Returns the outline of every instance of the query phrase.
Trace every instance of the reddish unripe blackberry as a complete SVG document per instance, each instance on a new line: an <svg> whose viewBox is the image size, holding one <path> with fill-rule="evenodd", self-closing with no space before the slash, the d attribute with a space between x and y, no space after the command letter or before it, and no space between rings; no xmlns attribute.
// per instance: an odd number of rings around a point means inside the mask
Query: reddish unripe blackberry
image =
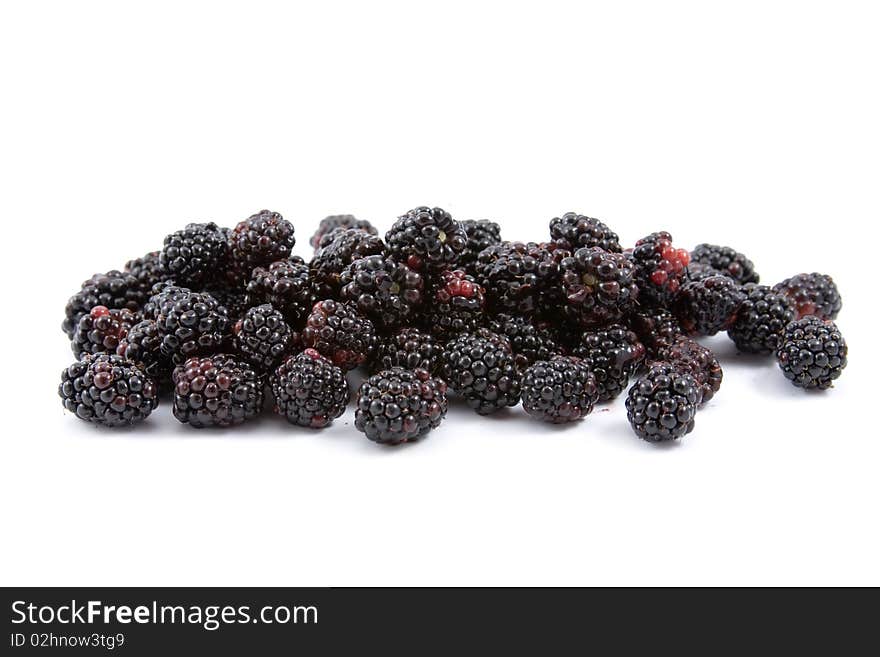
<svg viewBox="0 0 880 657"><path fill-rule="evenodd" d="M467 245L465 249L460 255L458 261L458 266L470 274L476 276L475 263L480 252L487 248L498 244L502 242L500 228L497 223L487 220L464 220L459 223L467 236Z"/></svg>
<svg viewBox="0 0 880 657"><path fill-rule="evenodd" d="M296 425L314 428L323 428L330 424L332 420L342 415L349 400L350 394L344 371L330 362L313 349L307 349L300 354L288 357L275 371L269 380L274 400L274 411Z"/></svg>
<svg viewBox="0 0 880 657"><path fill-rule="evenodd" d="M491 414L505 407L518 405L521 396L520 377L508 340L485 332L480 334L461 334L446 344L443 354L440 375L456 393L463 397L471 408L481 415Z"/></svg>
<svg viewBox="0 0 880 657"><path fill-rule="evenodd" d="M274 262L265 267L254 268L247 286L247 300L250 307L268 303L283 313L287 322L294 327L299 326L312 307L315 301L312 289L309 268L301 257L295 256L288 259Z"/></svg>
<svg viewBox="0 0 880 657"><path fill-rule="evenodd" d="M156 322L150 319L146 319L133 325L125 337L120 341L116 351L117 354L139 366L161 389L166 388L170 385L172 366L170 359L161 353L161 339Z"/></svg>
<svg viewBox="0 0 880 657"><path fill-rule="evenodd" d="M211 354L222 350L229 342L231 326L225 309L209 294L191 292L174 300L170 300L161 306L156 323L162 340L160 349L163 355L171 360L173 364L178 365L195 356Z"/></svg>
<svg viewBox="0 0 880 657"><path fill-rule="evenodd" d="M340 279L342 300L353 302L359 313L371 319L380 330L392 330L415 321L423 302L424 284L422 276L406 265L382 256L370 256L353 262L343 270Z"/></svg>
<svg viewBox="0 0 880 657"><path fill-rule="evenodd" d="M596 327L619 321L632 306L638 293L634 280L634 271L630 259L621 254L607 252L597 247L578 249L572 256L564 258L560 265L560 281L565 303L563 313L576 327Z"/></svg>
<svg viewBox="0 0 880 657"><path fill-rule="evenodd" d="M284 320L284 315L269 304L264 304L249 309L233 326L233 347L237 354L260 372L268 371L278 365L287 353L297 346L299 337Z"/></svg>
<svg viewBox="0 0 880 657"><path fill-rule="evenodd" d="M386 250L384 242L380 237L359 229L340 229L326 236L309 264L313 288L316 298L329 298L338 299L340 294L342 271L354 261L372 255L384 256Z"/></svg>
<svg viewBox="0 0 880 657"><path fill-rule="evenodd" d="M489 307L494 312L532 316L541 307L551 307L558 302L561 295L558 284L560 262L571 253L553 244L503 242L483 250L474 265L477 281L485 290Z"/></svg>
<svg viewBox="0 0 880 657"><path fill-rule="evenodd" d="M115 353L120 342L140 319L136 314L126 309L115 309L111 310L103 306L96 306L86 315L82 316L78 323L71 342L71 346L74 354L78 358L82 358L85 354Z"/></svg>
<svg viewBox="0 0 880 657"><path fill-rule="evenodd" d="M669 310L655 307L639 307L630 312L627 317L627 323L636 334L640 342L646 346L648 356L654 357L665 348L671 347L674 342L685 333L678 320Z"/></svg>
<svg viewBox="0 0 880 657"><path fill-rule="evenodd" d="M808 316L789 323L784 332L781 344L776 353L777 361L784 375L795 386L808 389L826 389L832 386L847 364L848 347L838 328L832 321L813 316Z"/></svg>
<svg viewBox="0 0 880 657"><path fill-rule="evenodd" d="M147 376L139 366L115 354L99 354L86 356L63 371L58 391L65 408L76 415L79 419L103 426L114 427L131 425L146 419L158 404L157 389L154 381Z"/></svg>
<svg viewBox="0 0 880 657"><path fill-rule="evenodd" d="M662 231L653 233L637 241L631 255L635 269L635 280L639 289L640 301L643 305L652 305L667 306L678 291L685 277L685 270L691 260L687 249L678 249L673 246L671 233Z"/></svg>
<svg viewBox="0 0 880 657"><path fill-rule="evenodd" d="M409 370L423 369L434 375L438 370L444 347L432 334L412 327L407 327L399 330L390 336L381 339L370 367L371 372L375 373L379 371L398 367Z"/></svg>
<svg viewBox="0 0 880 657"><path fill-rule="evenodd" d="M730 247L703 243L697 246L690 252L690 263L705 265L731 278L740 284L758 283L760 278L751 260L743 254Z"/></svg>
<svg viewBox="0 0 880 657"><path fill-rule="evenodd" d="M487 321L487 327L489 331L507 338L510 342L511 348L516 357L518 367L524 368L538 361L549 360L562 353L563 349L559 342L559 337L554 329L550 324L517 315L510 315L501 313L490 317Z"/></svg>
<svg viewBox="0 0 880 657"><path fill-rule="evenodd" d="M331 234L338 230L343 230L354 229L365 232L370 235L378 235L378 231L369 221L357 219L354 215L346 214L341 215L334 215L328 216L321 220L317 229L310 239L310 244L315 251L320 247L324 247L326 242L332 239Z"/></svg>
<svg viewBox="0 0 880 657"><path fill-rule="evenodd" d="M154 285L170 280L171 276L162 264L159 251L154 251L149 253L142 257L130 260L124 265L124 272L129 274L137 279L142 290L149 295Z"/></svg>
<svg viewBox="0 0 880 657"><path fill-rule="evenodd" d="M390 255L399 262L403 262L416 272L433 273L455 267L461 254L466 250L468 237L463 228L444 209L421 206L410 211L398 218L386 234L385 239Z"/></svg>
<svg viewBox="0 0 880 657"><path fill-rule="evenodd" d="M553 218L550 223L550 232L551 238L567 250L573 251L583 248L598 247L608 252L621 253L623 249L620 244L618 235L600 220L572 212L568 212L560 217Z"/></svg>
<svg viewBox="0 0 880 657"><path fill-rule="evenodd" d="M305 327L302 332L302 342L305 347L314 349L333 363L344 370L351 370L367 362L373 355L378 343L377 332L372 322L359 314L353 303L343 303L332 300L325 300L316 303L306 320Z"/></svg>
<svg viewBox="0 0 880 657"><path fill-rule="evenodd" d="M161 264L177 284L193 288L200 289L221 276L225 276L229 250L227 233L214 223L189 223L184 228L165 237L164 244L160 257Z"/></svg>
<svg viewBox="0 0 880 657"><path fill-rule="evenodd" d="M375 373L360 385L356 398L355 427L373 441L382 444L395 445L416 440L439 426L447 413L447 384L441 379L432 378L424 369L409 370L394 368Z"/></svg>
<svg viewBox="0 0 880 657"><path fill-rule="evenodd" d="M749 283L741 288L746 296L737 313L736 319L728 330L728 335L734 342L739 350L747 353L768 354L775 352L779 346L783 332L787 324L795 319L796 312L793 303L784 295L774 292L767 286Z"/></svg>
<svg viewBox="0 0 880 657"><path fill-rule="evenodd" d="M229 354L216 354L211 356L192 358L175 368L172 377L174 388L174 399L173 414L181 422L197 428L235 426L258 415L262 412L264 381L249 364Z"/></svg>
<svg viewBox="0 0 880 657"><path fill-rule="evenodd" d="M832 320L836 318L842 306L841 296L836 285L831 277L820 273L803 273L787 279L772 287L773 291L783 294L789 298L795 305L798 319L811 315L824 319Z"/></svg>
<svg viewBox="0 0 880 657"><path fill-rule="evenodd" d="M692 431L699 401L699 393L697 381L690 374L676 370L672 365L659 363L651 366L646 374L630 388L626 401L627 417L633 429L640 438L650 442L662 442L677 439Z"/></svg>
<svg viewBox="0 0 880 657"><path fill-rule="evenodd" d="M247 281L255 267L268 265L273 262L289 258L295 245L294 226L277 212L263 210L240 222L229 234L230 262L234 277L240 281Z"/></svg>
<svg viewBox="0 0 880 657"><path fill-rule="evenodd" d="M723 378L723 370L714 353L709 349L687 336L681 336L668 348L662 350L658 356L658 361L672 365L675 369L689 373L695 378L700 388L700 404L708 402L720 389Z"/></svg>
<svg viewBox="0 0 880 657"><path fill-rule="evenodd" d="M579 420L590 413L599 397L599 392L595 377L587 364L577 358L565 356L558 356L549 361L539 361L525 370L522 379L522 397L523 407L529 415L543 421L553 423L565 423Z"/></svg>
<svg viewBox="0 0 880 657"><path fill-rule="evenodd" d="M474 331L484 323L486 302L483 288L469 275L462 270L448 270L440 273L434 280L431 298L426 305L425 326L439 338L446 339L456 334Z"/></svg>
<svg viewBox="0 0 880 657"><path fill-rule="evenodd" d="M65 318L62 324L63 331L71 338L81 317L87 314L96 306L102 306L112 309L127 309L136 313L147 300L148 294L143 288L140 280L131 274L114 270L101 274L96 274L82 284L80 290L69 299L65 308Z"/></svg>
<svg viewBox="0 0 880 657"><path fill-rule="evenodd" d="M730 327L736 319L736 314L746 297L740 285L727 276L710 276L700 281L689 281L682 286L673 304L673 310L685 331L693 335L711 336Z"/></svg>
<svg viewBox="0 0 880 657"><path fill-rule="evenodd" d="M584 333L575 347L571 350L570 355L579 358L595 376L599 401L608 401L614 399L625 390L631 377L644 359L646 351L636 334L623 325L613 324L605 328Z"/></svg>

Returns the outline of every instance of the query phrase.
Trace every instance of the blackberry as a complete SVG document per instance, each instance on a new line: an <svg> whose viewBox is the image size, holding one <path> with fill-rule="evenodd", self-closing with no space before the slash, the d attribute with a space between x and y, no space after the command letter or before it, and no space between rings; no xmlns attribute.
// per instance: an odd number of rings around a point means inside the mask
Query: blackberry
<svg viewBox="0 0 880 657"><path fill-rule="evenodd" d="M727 276L731 278L727 273L717 270L708 265L701 263L691 261L685 271L685 279L688 281L699 281L714 276Z"/></svg>
<svg viewBox="0 0 880 657"><path fill-rule="evenodd" d="M476 331L485 321L485 294L483 288L474 281L473 277L460 270L447 270L439 274L435 280L430 301L426 304L425 324L438 338L445 339L457 334Z"/></svg>
<svg viewBox="0 0 880 657"><path fill-rule="evenodd" d="M727 276L720 275L709 277L699 281L689 281L682 286L675 300L673 310L685 331L691 334L710 336L729 328L736 319L736 314L746 297L740 286Z"/></svg>
<svg viewBox="0 0 880 657"><path fill-rule="evenodd" d="M698 403L703 404L709 401L720 388L723 377L723 371L720 364L715 355L711 350L686 336L680 336L671 346L662 350L658 356L659 360L672 366L679 371L687 373L693 376L699 385L700 398Z"/></svg>
<svg viewBox="0 0 880 657"><path fill-rule="evenodd" d="M236 426L260 414L262 410L264 381L250 365L230 354L216 354L211 356L190 358L176 368L172 375L174 385L173 414L181 422L195 428Z"/></svg>
<svg viewBox="0 0 880 657"><path fill-rule="evenodd" d="M804 273L789 278L773 286L772 291L786 295L795 304L798 320L809 315L813 315L821 319L834 320L841 309L842 303L838 288L831 277L823 274L817 273L808 274Z"/></svg>
<svg viewBox="0 0 880 657"><path fill-rule="evenodd" d="M693 430L699 397L698 385L694 377L667 364L656 364L651 366L646 374L630 388L626 401L627 417L633 429L640 438L650 442L660 442L673 440L682 437Z"/></svg>
<svg viewBox="0 0 880 657"><path fill-rule="evenodd" d="M149 253L142 257L130 260L124 265L124 272L134 276L137 280L141 289L148 294L154 285L170 280L171 276L164 267L161 262L160 251L155 251Z"/></svg>
<svg viewBox="0 0 880 657"><path fill-rule="evenodd" d="M101 274L95 274L81 285L80 290L69 299L65 308L65 318L62 324L63 331L71 338L81 317L87 314L96 306L102 306L112 309L127 309L136 313L147 300L147 293L143 288L140 280L131 274L114 270Z"/></svg>
<svg viewBox="0 0 880 657"><path fill-rule="evenodd" d="M731 278L739 284L758 283L760 278L749 258L730 247L704 243L695 247L690 254L690 262L707 266Z"/></svg>
<svg viewBox="0 0 880 657"><path fill-rule="evenodd" d="M230 285L218 284L207 287L203 291L216 299L220 305L226 308L228 316L231 322L236 321L244 316L245 312L251 307L246 289L241 287L235 287Z"/></svg>
<svg viewBox="0 0 880 657"><path fill-rule="evenodd" d="M398 367L410 370L423 369L434 375L440 366L443 352L443 345L430 333L421 331L416 328L403 328L392 335L381 340L371 364L371 372L375 373L379 371Z"/></svg>
<svg viewBox="0 0 880 657"><path fill-rule="evenodd" d="M550 234L552 239L566 249L572 251L582 248L598 247L607 252L619 253L623 251L619 241L618 235L600 220L572 212L568 212L560 217L553 218L550 223Z"/></svg>
<svg viewBox="0 0 880 657"><path fill-rule="evenodd" d="M440 375L454 391L463 397L471 408L481 415L491 414L505 407L518 405L520 398L520 377L509 342L498 336L486 332L479 335L462 334L454 338L445 347L441 361Z"/></svg>
<svg viewBox="0 0 880 657"><path fill-rule="evenodd" d="M187 224L184 228L165 237L164 244L160 257L160 262L164 268L179 285L199 289L225 273L229 249L226 233L213 222Z"/></svg>
<svg viewBox="0 0 880 657"><path fill-rule="evenodd" d="M596 327L620 320L635 301L638 291L634 283L634 272L631 261L622 254L611 253L597 247L578 249L572 256L564 258L560 265L560 277L562 292L565 299L564 314L576 327Z"/></svg>
<svg viewBox="0 0 880 657"><path fill-rule="evenodd" d="M523 407L529 415L543 421L557 424L577 421L590 413L599 397L597 382L588 365L579 359L565 356L558 356L548 361L539 361L525 370L522 379L522 397Z"/></svg>
<svg viewBox="0 0 880 657"><path fill-rule="evenodd" d="M298 337L285 321L282 313L269 304L264 304L249 309L233 326L233 346L236 353L258 371L266 371L278 365L286 354L296 345Z"/></svg>
<svg viewBox="0 0 880 657"><path fill-rule="evenodd" d="M654 357L665 348L671 347L677 338L685 334L679 322L670 310L659 308L648 308L640 307L630 312L627 318L627 323L636 334L641 342L645 345L648 355Z"/></svg>
<svg viewBox="0 0 880 657"><path fill-rule="evenodd" d="M283 416L292 424L314 428L322 428L330 424L332 420L342 415L349 400L350 394L344 371L312 349L306 349L303 353L287 358L275 371L270 380L270 384L274 400L274 412Z"/></svg>
<svg viewBox="0 0 880 657"><path fill-rule="evenodd" d="M534 315L540 306L553 307L561 295L558 288L559 263L570 253L554 244L503 242L486 249L480 253L475 264L476 279L486 292L489 308L495 312L526 315Z"/></svg>
<svg viewBox="0 0 880 657"><path fill-rule="evenodd" d="M493 315L487 322L487 328L492 332L505 337L510 341L512 350L516 357L518 366L524 368L538 361L546 361L561 353L562 349L555 331L550 325L544 322L536 322L531 319L517 315L502 314Z"/></svg>
<svg viewBox="0 0 880 657"><path fill-rule="evenodd" d="M312 307L315 300L311 287L309 268L301 257L294 256L289 259L273 262L267 267L258 267L254 268L247 286L247 301L250 306L254 306L269 303L284 314L286 321L293 327L299 326Z"/></svg>
<svg viewBox="0 0 880 657"><path fill-rule="evenodd" d="M371 319L380 330L392 330L414 321L423 302L424 282L421 275L406 265L381 256L370 256L353 262L344 269L340 278L342 300L354 302L359 313Z"/></svg>
<svg viewBox="0 0 880 657"><path fill-rule="evenodd" d="M305 347L314 349L333 363L344 370L352 370L368 361L373 355L378 343L376 330L372 322L358 313L353 303L342 303L332 300L326 300L316 303L308 317L302 333L302 342Z"/></svg>
<svg viewBox="0 0 880 657"><path fill-rule="evenodd" d="M667 306L678 291L684 280L685 270L689 263L690 256L687 250L673 247L670 233L663 231L653 233L637 241L631 255L635 269L635 280L639 290L640 300L643 305L652 305Z"/></svg>
<svg viewBox="0 0 880 657"><path fill-rule="evenodd" d="M459 223L455 221L449 213L440 208L430 208L422 206L409 211L398 218L386 234L385 239L390 255L398 261L404 263L415 271L433 273L455 267L461 254L465 251L468 241L467 235Z"/></svg>
<svg viewBox="0 0 880 657"><path fill-rule="evenodd" d="M380 237L358 229L340 229L327 236L309 264L313 287L316 298L339 298L341 285L340 279L343 270L354 261L372 255L384 256L386 250L384 242Z"/></svg>
<svg viewBox="0 0 880 657"><path fill-rule="evenodd" d="M570 355L579 358L595 376L599 401L608 401L614 399L625 390L631 377L644 359L646 351L644 346L633 331L620 324L614 324L604 328L584 333L579 342L571 351Z"/></svg>
<svg viewBox="0 0 880 657"><path fill-rule="evenodd" d="M233 277L239 281L247 281L255 267L266 266L271 263L289 258L295 245L294 226L277 212L263 210L240 222L229 234L229 254Z"/></svg>
<svg viewBox="0 0 880 657"><path fill-rule="evenodd" d="M430 374L424 369L409 370L393 368L374 374L362 383L358 390L356 398L355 427L373 441L382 444L396 445L416 440L439 426L447 413L447 384L441 379L431 378Z"/></svg>
<svg viewBox="0 0 880 657"><path fill-rule="evenodd" d="M118 355L138 365L145 373L151 379L158 385L160 390L167 387L170 382L172 367L170 359L161 353L161 340L156 322L150 318L139 322L130 328L126 336L120 341L116 351Z"/></svg>
<svg viewBox="0 0 880 657"><path fill-rule="evenodd" d="M467 245L465 249L460 255L458 261L458 266L463 269L469 274L476 276L475 263L480 252L487 248L498 244L502 242L500 228L497 223L487 220L464 220L459 223L467 236Z"/></svg>
<svg viewBox="0 0 880 657"><path fill-rule="evenodd" d="M146 419L158 404L157 389L154 381L147 376L140 367L115 354L89 355L62 371L58 392L65 408L81 419L101 426L114 427L131 425Z"/></svg>
<svg viewBox="0 0 880 657"><path fill-rule="evenodd" d="M86 315L82 316L78 323L71 342L71 346L74 354L78 358L82 358L85 354L115 353L120 342L127 334L133 325L139 321L139 316L126 309L115 309L111 310L103 306L96 306Z"/></svg>
<svg viewBox="0 0 880 657"><path fill-rule="evenodd" d="M776 353L777 361L785 377L798 387L809 389L826 389L832 386L847 364L848 347L838 328L832 321L813 316L808 316L789 323L785 328L781 344Z"/></svg>
<svg viewBox="0 0 880 657"><path fill-rule="evenodd" d="M171 360L174 365L180 365L194 356L206 355L223 350L227 344L231 327L226 311L210 294L191 292L173 300L169 300L160 307L157 322L157 328L162 341L160 348L162 354Z"/></svg>
<svg viewBox="0 0 880 657"><path fill-rule="evenodd" d="M152 289L147 301L144 305L141 313L144 319L148 319L157 320L161 310L164 306L172 304L178 300L183 299L194 292L188 288L178 286L170 281L166 281L155 284Z"/></svg>
<svg viewBox="0 0 880 657"><path fill-rule="evenodd" d="M321 220L317 229L310 239L310 246L316 250L320 247L324 246L323 242L333 233L338 230L342 230L355 229L374 236L379 234L370 221L357 219L354 215L346 214L328 216Z"/></svg>
<svg viewBox="0 0 880 657"><path fill-rule="evenodd" d="M782 334L787 324L795 319L796 312L791 301L784 295L774 292L767 286L750 283L741 288L746 296L737 313L735 321L728 330L728 335L734 342L740 351L749 353L768 354L775 352L781 342Z"/></svg>

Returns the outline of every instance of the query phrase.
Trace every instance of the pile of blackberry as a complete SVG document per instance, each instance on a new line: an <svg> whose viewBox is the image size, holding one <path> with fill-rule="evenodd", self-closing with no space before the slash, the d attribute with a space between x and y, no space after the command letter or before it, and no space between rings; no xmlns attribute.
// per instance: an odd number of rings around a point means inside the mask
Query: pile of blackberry
<svg viewBox="0 0 880 657"><path fill-rule="evenodd" d="M700 338L726 332L737 351L776 360L782 373L795 387L823 390L832 386L847 365L848 347L835 321L841 309L841 296L832 277L819 273L798 273L774 285L761 284L753 260L730 246L703 243L689 251L677 245L668 231L654 231L628 247L605 221L571 211L552 218L545 235L534 241L504 241L499 223L487 220L458 220L441 207L420 206L397 217L383 237L373 223L345 214L325 217L310 236L311 260L293 254L295 226L276 211L262 210L226 228L213 222L183 223L146 255L128 260L121 269L93 275L67 300L62 326L77 361L63 371L58 391L65 408L86 422L107 427L129 426L147 419L166 394L176 420L195 428L223 428L277 415L293 425L321 430L342 416L355 397L353 427L378 444L394 445L416 441L440 426L456 399L478 415L522 413L538 421L557 424L581 421L597 407L620 397L635 435L652 443L676 440L694 430L697 415L720 390L723 376L720 360ZM366 378L352 391L349 371L364 369Z"/></svg>

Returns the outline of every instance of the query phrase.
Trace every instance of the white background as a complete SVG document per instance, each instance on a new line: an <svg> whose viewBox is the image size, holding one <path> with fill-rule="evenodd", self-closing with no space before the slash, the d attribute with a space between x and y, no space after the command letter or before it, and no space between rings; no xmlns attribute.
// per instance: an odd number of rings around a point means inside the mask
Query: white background
<svg viewBox="0 0 880 657"><path fill-rule="evenodd" d="M3 229L2 413L0 578L3 584L177 585L680 584L879 584L878 495L876 256L880 138L878 15L873 3L581 3L460 2L184 3L22 3L1 9L0 212ZM571 209L606 219L627 244L654 230L669 229L683 247L710 240L747 251L768 284L797 272L819 270L833 275L845 298L839 324L850 345L851 363L833 391L813 395L789 386L771 360L738 357L724 335L712 341L725 365L725 385L681 444L661 449L639 441L627 426L622 399L571 428L551 428L529 420L521 410L481 420L455 402L444 425L422 443L401 449L378 448L351 427L352 411L324 433L294 428L269 416L239 431L196 431L174 422L167 404L135 431L99 431L63 412L55 387L72 354L59 327L64 303L83 279L160 246L164 235L195 219L232 224L263 207L279 210L297 226L300 253L321 216L350 211L386 229L395 216L418 204L441 205L460 218L494 218L510 239L544 239L549 218Z"/></svg>

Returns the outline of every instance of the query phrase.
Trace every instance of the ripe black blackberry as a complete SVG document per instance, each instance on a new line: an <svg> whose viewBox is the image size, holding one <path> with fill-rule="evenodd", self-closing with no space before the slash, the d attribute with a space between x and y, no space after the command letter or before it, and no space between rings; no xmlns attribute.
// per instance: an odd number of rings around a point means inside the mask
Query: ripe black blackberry
<svg viewBox="0 0 880 657"><path fill-rule="evenodd" d="M124 265L124 272L133 276L138 280L140 287L145 293L150 294L154 285L171 280L171 275L162 264L159 250L149 253L142 257L130 260Z"/></svg>
<svg viewBox="0 0 880 657"><path fill-rule="evenodd" d="M685 271L685 279L688 281L698 281L709 277L721 275L731 277L726 273L715 269L705 264L691 261Z"/></svg>
<svg viewBox="0 0 880 657"><path fill-rule="evenodd" d="M740 285L727 276L720 275L709 277L699 281L689 281L682 286L673 304L673 310L685 331L693 335L711 336L730 327L736 319L736 314L746 297Z"/></svg>
<svg viewBox="0 0 880 657"><path fill-rule="evenodd" d="M750 283L741 288L746 296L737 313L735 321L728 330L728 335L734 342L739 350L747 353L764 354L774 353L779 346L783 332L787 324L795 319L796 312L793 304L785 295L773 292L769 286Z"/></svg>
<svg viewBox="0 0 880 657"><path fill-rule="evenodd" d="M470 274L476 276L476 271L474 265L480 252L489 247L501 243L501 229L497 223L487 220L464 220L459 223L467 236L467 245L465 249L460 255L458 261L458 266Z"/></svg>
<svg viewBox="0 0 880 657"><path fill-rule="evenodd" d="M579 359L567 356L558 356L548 361L539 361L525 370L522 379L522 397L523 407L529 415L543 421L557 424L577 421L590 413L599 397L597 382L588 365Z"/></svg>
<svg viewBox="0 0 880 657"><path fill-rule="evenodd" d="M671 233L662 231L653 233L637 241L631 255L635 270L635 281L638 287L640 303L644 305L668 306L684 281L690 256L686 249L678 249L673 246Z"/></svg>
<svg viewBox="0 0 880 657"><path fill-rule="evenodd" d="M289 258L295 245L294 226L277 212L262 210L237 225L229 235L229 253L231 274L237 281L248 281L255 266L267 266L271 263Z"/></svg>
<svg viewBox="0 0 880 657"><path fill-rule="evenodd" d="M651 366L646 374L630 388L626 401L627 417L633 429L640 438L650 442L663 442L680 438L693 430L699 397L698 383L691 374L674 369L673 365L658 363Z"/></svg>
<svg viewBox="0 0 880 657"><path fill-rule="evenodd" d="M321 220L317 229L310 239L310 244L315 250L326 245L322 242L332 239L331 234L338 230L343 230L354 229L365 232L370 235L378 235L378 231L369 221L357 219L354 215L346 214L328 216Z"/></svg>
<svg viewBox="0 0 880 657"><path fill-rule="evenodd" d="M773 286L773 291L783 294L788 297L795 305L798 319L811 315L824 319L832 320L836 318L842 306L841 296L836 285L830 276L818 273L802 273L787 279Z"/></svg>
<svg viewBox="0 0 880 657"><path fill-rule="evenodd" d="M477 274L475 278L486 292L489 308L494 312L532 316L541 307L553 307L561 297L558 284L559 263L571 253L553 244L503 242L486 249L480 253L474 267Z"/></svg>
<svg viewBox="0 0 880 657"><path fill-rule="evenodd" d="M409 370L424 369L434 376L441 365L441 359L443 351L443 344L427 331L421 331L417 328L407 327L399 330L390 336L381 339L370 366L371 373L398 367Z"/></svg>
<svg viewBox="0 0 880 657"><path fill-rule="evenodd" d="M575 251L581 248L598 247L608 252L621 253L623 249L620 244L618 235L600 220L572 212L568 212L560 217L553 218L550 222L550 234L552 239L569 251Z"/></svg>
<svg viewBox="0 0 880 657"><path fill-rule="evenodd" d="M630 259L622 254L611 253L597 247L579 249L572 255L563 259L560 265L560 282L565 304L562 310L566 318L575 326L586 328L596 327L619 321L632 306L638 293L634 280L634 271Z"/></svg>
<svg viewBox="0 0 880 657"><path fill-rule="evenodd" d="M175 368L172 377L174 385L173 414L181 422L197 428L235 426L259 415L263 407L263 391L265 382L249 364L229 354L216 354L211 356L192 358Z"/></svg>
<svg viewBox="0 0 880 657"><path fill-rule="evenodd" d="M344 370L351 370L367 362L372 358L378 343L377 333L372 321L360 315L352 303L343 303L332 300L326 300L316 303L307 318L302 334L302 342L305 347L314 349L333 363Z"/></svg>
<svg viewBox="0 0 880 657"><path fill-rule="evenodd" d="M227 315L232 323L243 317L246 311L251 307L246 288L223 284L218 283L207 287L202 291L214 297L218 302L222 306L227 309Z"/></svg>
<svg viewBox="0 0 880 657"><path fill-rule="evenodd" d="M435 379L424 369L409 370L393 368L374 374L362 383L358 390L356 398L355 427L373 441L382 444L395 445L416 440L440 425L447 412L447 384L441 379Z"/></svg>
<svg viewBox="0 0 880 657"><path fill-rule="evenodd" d="M723 371L720 364L715 355L711 350L687 336L680 336L671 346L662 350L658 356L658 360L671 365L676 369L692 375L698 383L700 395L699 404L707 403L719 390L723 379Z"/></svg>
<svg viewBox="0 0 880 657"><path fill-rule="evenodd" d="M338 299L340 294L342 271L354 261L372 255L384 256L386 251L384 242L380 237L358 229L340 229L325 237L309 264L315 298L329 298Z"/></svg>
<svg viewBox="0 0 880 657"><path fill-rule="evenodd" d="M463 397L471 408L481 415L491 414L505 407L518 405L521 396L520 377L508 339L486 332L479 334L462 334L452 339L445 347L441 361L440 375L454 391Z"/></svg>
<svg viewBox="0 0 880 657"><path fill-rule="evenodd" d="M299 326L313 306L315 300L312 290L309 268L301 257L295 256L288 259L273 262L266 267L261 266L254 268L247 286L247 300L250 307L268 303L283 313L287 322L293 327Z"/></svg>
<svg viewBox="0 0 880 657"><path fill-rule="evenodd" d="M679 322L670 310L654 307L638 307L630 312L627 317L627 324L636 334L642 344L646 347L647 355L654 357L664 349L670 347L678 337L684 335L684 331Z"/></svg>
<svg viewBox="0 0 880 657"><path fill-rule="evenodd" d="M798 387L809 389L826 389L832 386L847 364L848 347L838 328L832 321L813 316L809 316L793 321L786 326L781 343L776 353L777 361L785 377Z"/></svg>
<svg viewBox="0 0 880 657"><path fill-rule="evenodd" d="M501 313L490 317L487 322L487 327L491 332L506 337L510 342L512 350L516 357L518 367L522 369L538 361L550 360L555 356L561 354L563 350L556 331L550 324L520 316Z"/></svg>
<svg viewBox="0 0 880 657"><path fill-rule="evenodd" d="M393 259L375 255L354 261L343 270L340 279L342 300L353 302L359 313L371 319L379 330L389 331L414 322L423 303L424 283L422 276L408 266Z"/></svg>
<svg viewBox="0 0 880 657"><path fill-rule="evenodd" d="M136 313L147 300L148 294L143 288L140 280L131 274L114 270L101 274L95 274L81 285L80 290L69 299L65 308L65 318L62 324L63 331L71 338L81 317L87 314L96 306L102 306L112 309L119 309L124 308Z"/></svg>
<svg viewBox="0 0 880 657"><path fill-rule="evenodd" d="M608 401L614 399L626 389L630 379L645 357L646 349L633 331L620 324L614 324L601 329L583 333L577 345L572 348L570 355L579 358L595 376L599 401Z"/></svg>
<svg viewBox="0 0 880 657"><path fill-rule="evenodd" d="M140 319L136 314L127 309L109 309L103 306L95 306L88 314L81 317L71 341L71 347L74 354L77 358L81 358L88 354L109 353L115 353L120 342Z"/></svg>
<svg viewBox="0 0 880 657"><path fill-rule="evenodd" d="M170 388L172 367L170 359L161 353L161 339L156 322L150 319L145 319L132 326L125 337L120 341L116 351L118 355L136 364L156 383L160 390Z"/></svg>
<svg viewBox="0 0 880 657"><path fill-rule="evenodd" d="M187 224L184 228L166 236L160 258L161 264L177 284L195 289L201 289L226 273L229 250L227 233L214 222Z"/></svg>
<svg viewBox="0 0 880 657"><path fill-rule="evenodd" d="M484 324L485 318L485 291L473 278L462 270L446 270L435 277L430 299L426 304L424 319L425 326L441 339L447 339L459 333L472 332Z"/></svg>
<svg viewBox="0 0 880 657"><path fill-rule="evenodd" d="M277 366L288 352L296 346L299 337L285 321L282 313L269 304L263 304L247 310L243 317L233 325L233 347L236 353L259 372L265 372Z"/></svg>
<svg viewBox="0 0 880 657"><path fill-rule="evenodd" d="M704 265L732 278L739 284L758 283L760 278L751 260L743 254L730 247L704 243L696 246L690 254L690 262Z"/></svg>
<svg viewBox="0 0 880 657"><path fill-rule="evenodd" d="M139 366L115 354L86 355L82 360L71 365L62 372L58 392L65 408L81 419L101 426L114 427L131 425L146 419L158 404L157 389L154 381L147 376Z"/></svg>
<svg viewBox="0 0 880 657"><path fill-rule="evenodd" d="M195 356L212 354L223 350L229 342L231 326L225 309L210 294L191 292L168 300L161 305L156 322L161 341L161 353L172 361L173 365L181 365L187 360Z"/></svg>
<svg viewBox="0 0 880 657"><path fill-rule="evenodd" d="M144 319L148 319L157 320L162 308L190 295L193 291L188 288L178 286L170 281L164 281L154 285L148 298L142 309L141 313Z"/></svg>
<svg viewBox="0 0 880 657"><path fill-rule="evenodd" d="M307 349L300 354L288 357L275 371L269 380L274 400L274 411L296 425L314 428L322 428L330 424L332 420L342 415L349 400L350 394L344 371L330 362L313 349Z"/></svg>
<svg viewBox="0 0 880 657"><path fill-rule="evenodd" d="M408 212L397 219L385 236L389 254L399 262L404 263L415 271L429 274L455 267L460 256L467 247L468 237L461 225L453 219L451 215L443 209L421 206Z"/></svg>

